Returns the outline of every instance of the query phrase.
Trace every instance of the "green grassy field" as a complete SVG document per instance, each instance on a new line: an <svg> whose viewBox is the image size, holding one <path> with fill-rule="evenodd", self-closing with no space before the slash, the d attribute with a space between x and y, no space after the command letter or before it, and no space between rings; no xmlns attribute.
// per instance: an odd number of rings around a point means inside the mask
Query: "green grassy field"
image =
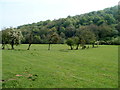
<svg viewBox="0 0 120 90"><path fill-rule="evenodd" d="M106 46L108 45L99 46L99 48L91 48L84 50L68 50L69 47L66 45L52 45L52 47L50 51L46 50L48 49L48 45L41 45L37 44L39 45L33 45L31 46L31 50L26 50L28 46L29 45L21 45L16 47L15 46L16 50L3 50L2 55L3 61L2 59L3 71L3 83L2 81L3 88L117 88L118 86L118 46Z"/></svg>

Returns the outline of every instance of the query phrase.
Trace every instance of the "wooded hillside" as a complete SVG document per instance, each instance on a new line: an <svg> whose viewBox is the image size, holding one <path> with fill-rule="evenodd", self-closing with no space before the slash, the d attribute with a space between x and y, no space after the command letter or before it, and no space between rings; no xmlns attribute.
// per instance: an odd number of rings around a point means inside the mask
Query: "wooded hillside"
<svg viewBox="0 0 120 90"><path fill-rule="evenodd" d="M31 41L31 43L39 44L44 43L50 43L51 34L52 35L55 34L59 39L59 41L57 42L51 42L52 43L65 43L68 38L77 37L83 37L84 39L86 43L90 43L91 40L89 38L94 36L94 40L91 41L101 41L101 43L106 44L120 44L120 42L118 41L120 34L120 23L119 21L118 6L114 6L114 7L103 9L105 10L95 11L88 13L83 14L74 16L69 16L66 18L61 18L57 20L50 20L42 21L35 23L23 25L16 28L14 29L17 29L21 31L23 36L22 43L29 43L29 41ZM5 28L5 30L8 30L13 28ZM84 34L88 34L92 34L88 36ZM29 40L31 36L32 40L30 40ZM84 33L83 35L82 33L83 31ZM87 40L85 40L86 39L87 37Z"/></svg>

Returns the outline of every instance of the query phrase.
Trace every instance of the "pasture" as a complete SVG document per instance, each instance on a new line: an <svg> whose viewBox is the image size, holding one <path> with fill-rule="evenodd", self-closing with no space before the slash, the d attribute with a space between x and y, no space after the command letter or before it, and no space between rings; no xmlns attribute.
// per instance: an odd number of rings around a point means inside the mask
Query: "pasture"
<svg viewBox="0 0 120 90"><path fill-rule="evenodd" d="M112 45L106 46L108 45L102 45L97 48L91 48L83 50L68 50L69 47L66 45L61 45L55 44L51 46L51 50L48 51L48 45L42 44L36 44L32 45L30 50L26 50L28 46L29 45L23 45L23 44L14 48L16 49L14 50L3 50L2 53L2 71L3 69L2 78L2 84L3 88L117 88L118 86L118 46Z"/></svg>

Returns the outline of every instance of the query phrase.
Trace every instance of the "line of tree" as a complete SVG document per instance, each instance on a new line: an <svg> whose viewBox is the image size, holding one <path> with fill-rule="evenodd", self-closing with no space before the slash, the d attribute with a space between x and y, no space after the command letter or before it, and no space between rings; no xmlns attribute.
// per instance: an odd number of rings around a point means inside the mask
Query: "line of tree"
<svg viewBox="0 0 120 90"><path fill-rule="evenodd" d="M19 26L16 28L4 28L2 31L2 45L4 50L6 44L10 44L12 48L13 49L14 49L14 45L16 45L20 44L20 42L24 44L29 44L28 49L29 51L31 44L49 44L48 50L50 50L50 45L53 44L57 44L55 43L62 44L67 43L71 48L72 51L74 45L76 50L81 46L84 50L86 44L92 44L93 48L95 46L93 45L99 42L99 44L118 45L120 44L120 27L118 10L118 6L116 6L114 7L108 8L103 10L97 11L92 12L80 15L73 16L69 16L66 18L59 18L61 19L51 21L51 20L42 21L35 23Z"/></svg>

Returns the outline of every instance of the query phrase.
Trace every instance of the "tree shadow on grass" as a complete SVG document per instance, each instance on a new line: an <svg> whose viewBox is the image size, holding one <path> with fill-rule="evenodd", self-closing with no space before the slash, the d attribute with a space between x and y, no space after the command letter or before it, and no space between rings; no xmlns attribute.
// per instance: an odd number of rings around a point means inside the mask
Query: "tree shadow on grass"
<svg viewBox="0 0 120 90"><path fill-rule="evenodd" d="M14 49L14 51L27 51L29 50L23 49Z"/></svg>
<svg viewBox="0 0 120 90"><path fill-rule="evenodd" d="M63 52L69 52L71 50L67 49L61 49L58 51Z"/></svg>

